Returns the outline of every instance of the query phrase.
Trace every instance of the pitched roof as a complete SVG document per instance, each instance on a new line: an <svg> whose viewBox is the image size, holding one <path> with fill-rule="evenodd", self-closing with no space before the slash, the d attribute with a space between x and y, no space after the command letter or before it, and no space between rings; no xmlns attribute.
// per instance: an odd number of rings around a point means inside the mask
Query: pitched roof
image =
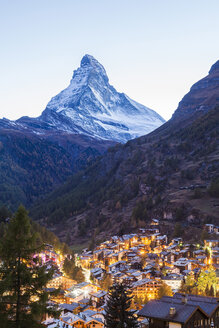
<svg viewBox="0 0 219 328"><path fill-rule="evenodd" d="M80 306L78 303L74 303L70 304L62 303L64 304L59 304L59 307L65 310L67 310L71 312L75 309Z"/></svg>
<svg viewBox="0 0 219 328"><path fill-rule="evenodd" d="M184 323L188 320L195 311L200 311L203 315L207 317L211 317L214 312L219 308L219 298L209 297L194 295L186 295L186 302L182 302L182 297L185 301L185 296L179 293L175 293L173 297L165 296L160 300L149 301L139 313L140 316L151 318L156 318L161 319L165 321L170 321ZM171 316L170 314L170 308L175 308L175 314Z"/></svg>
<svg viewBox="0 0 219 328"><path fill-rule="evenodd" d="M138 315L141 316L149 318L155 318L167 321L182 323L186 323L188 321L195 311L201 311L206 318L208 316L198 307L200 306L184 304L183 303L179 304L175 303L167 302L166 301L161 299L162 300L156 300L150 301L144 306L142 310L139 311ZM170 315L170 310L171 308L175 308L175 313L174 315Z"/></svg>
<svg viewBox="0 0 219 328"><path fill-rule="evenodd" d="M219 298L203 296L195 295L188 295L186 296L187 300L187 304L199 306L208 316L211 316L214 311L218 308L219 308ZM179 293L175 293L173 297L174 298L174 302L181 302L182 300L183 295ZM169 298L171 299L171 297L163 297L162 299L166 299L167 300Z"/></svg>
<svg viewBox="0 0 219 328"><path fill-rule="evenodd" d="M101 290L95 293L90 293L90 295L94 297L99 298L103 297L107 295L107 292L103 290Z"/></svg>

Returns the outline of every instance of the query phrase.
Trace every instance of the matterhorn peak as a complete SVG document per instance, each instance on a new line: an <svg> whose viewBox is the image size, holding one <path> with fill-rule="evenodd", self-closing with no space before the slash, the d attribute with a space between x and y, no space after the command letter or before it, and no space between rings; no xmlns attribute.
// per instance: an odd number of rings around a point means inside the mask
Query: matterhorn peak
<svg viewBox="0 0 219 328"><path fill-rule="evenodd" d="M80 64L80 67L73 72L73 76L70 84L75 86L75 82L77 85L83 83L87 85L94 79L95 80L100 80L100 83L106 83L108 82L108 78L106 72L104 68L93 56L87 54L83 56L83 57Z"/></svg>
<svg viewBox="0 0 219 328"><path fill-rule="evenodd" d="M87 54L85 55L84 55L81 61L80 66L83 67L89 66L95 69L98 68L98 69L101 68L105 71L104 67L92 56Z"/></svg>
<svg viewBox="0 0 219 328"><path fill-rule="evenodd" d="M110 84L105 69L93 56L87 54L81 59L80 67L75 70L69 86L54 97L53 97L39 119L44 121L54 128L71 133L82 134L99 139L110 140L120 142L125 142L131 139L148 133L160 126L165 121L156 112L132 100L123 93L118 93Z"/></svg>

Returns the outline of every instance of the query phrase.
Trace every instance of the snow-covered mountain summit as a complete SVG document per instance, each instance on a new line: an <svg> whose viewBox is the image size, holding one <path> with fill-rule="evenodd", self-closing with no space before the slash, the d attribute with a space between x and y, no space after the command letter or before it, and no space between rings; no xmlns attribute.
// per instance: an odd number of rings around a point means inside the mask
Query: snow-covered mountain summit
<svg viewBox="0 0 219 328"><path fill-rule="evenodd" d="M89 136L99 139L110 140L121 142L125 142L130 139L149 133L164 123L164 119L154 111L132 100L123 93L118 93L110 84L104 67L93 57L89 55L85 55L81 61L80 67L74 71L72 79L69 86L51 99L46 108L38 119L42 122L47 123L52 128L71 133L83 134Z"/></svg>

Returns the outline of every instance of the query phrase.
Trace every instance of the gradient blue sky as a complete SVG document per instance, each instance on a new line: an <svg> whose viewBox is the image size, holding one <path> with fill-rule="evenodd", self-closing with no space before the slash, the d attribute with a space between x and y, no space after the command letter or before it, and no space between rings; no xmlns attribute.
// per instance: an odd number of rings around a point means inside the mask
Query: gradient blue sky
<svg viewBox="0 0 219 328"><path fill-rule="evenodd" d="M102 63L106 69L111 83L118 91L124 92L130 97L155 110L166 119L170 118L178 103L194 82L205 76L213 63L219 58L219 0L187 0L78 0L0 0L0 69L0 117L15 119L23 115L38 116L45 107L50 98L67 86L71 78L73 70L77 68L83 55L87 53L92 55Z"/></svg>

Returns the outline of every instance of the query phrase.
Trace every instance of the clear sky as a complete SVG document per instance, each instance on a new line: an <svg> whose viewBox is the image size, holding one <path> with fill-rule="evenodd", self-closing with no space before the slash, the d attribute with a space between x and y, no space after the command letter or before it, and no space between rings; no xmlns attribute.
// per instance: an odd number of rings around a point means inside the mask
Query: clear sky
<svg viewBox="0 0 219 328"><path fill-rule="evenodd" d="M118 91L123 92L135 100L155 110L166 119L170 118L178 103L194 82L205 76L214 62L219 59L219 0L214 0L85 0L0 0L0 117L15 119L23 115L38 116L52 97L67 86L71 78L73 70L77 68L83 55L87 53L92 55L104 65L111 83Z"/></svg>

